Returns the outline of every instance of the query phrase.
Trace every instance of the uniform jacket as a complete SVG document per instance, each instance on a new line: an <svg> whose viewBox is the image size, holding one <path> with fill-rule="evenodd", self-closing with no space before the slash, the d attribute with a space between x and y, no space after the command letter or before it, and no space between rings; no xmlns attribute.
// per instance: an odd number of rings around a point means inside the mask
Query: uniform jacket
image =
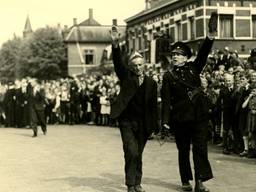
<svg viewBox="0 0 256 192"><path fill-rule="evenodd" d="M208 104L208 100L203 91L198 91L192 100L189 96L192 91L196 88L201 87L200 74L206 64L207 58L213 44L213 40L206 38L201 47L195 60L193 61L187 61L184 66L179 67L175 67L170 71L166 72L163 77L162 94L162 124L170 124L170 121L182 123L187 122L203 121L207 119L209 110ZM178 78L173 78L173 74ZM191 86L186 86L188 84Z"/></svg>
<svg viewBox="0 0 256 192"><path fill-rule="evenodd" d="M127 62L124 62L121 52L119 47L117 48L112 48L113 57L113 61L116 74L120 81L120 85L121 89L119 94L111 104L111 111L110 118L118 118L126 108L139 87L138 78L132 71L127 64ZM157 83L151 78L146 75L144 79L145 87L145 116L143 120L148 134L152 134L150 133L157 128Z"/></svg>
<svg viewBox="0 0 256 192"><path fill-rule="evenodd" d="M36 95L32 95L31 99L32 103L32 108L33 106L35 110L38 111L44 111L46 106L46 104L45 93L43 89L41 89L34 94Z"/></svg>

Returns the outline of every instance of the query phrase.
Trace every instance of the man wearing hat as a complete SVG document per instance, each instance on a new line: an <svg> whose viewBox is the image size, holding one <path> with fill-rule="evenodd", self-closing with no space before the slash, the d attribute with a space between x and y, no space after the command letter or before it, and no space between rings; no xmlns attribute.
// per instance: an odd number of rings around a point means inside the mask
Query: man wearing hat
<svg viewBox="0 0 256 192"><path fill-rule="evenodd" d="M192 153L193 151L193 157L195 174L195 192L208 192L209 190L204 186L202 182L206 181L214 177L213 176L210 164L208 160L207 147L207 134L209 115L208 100L205 96L202 88L201 87L200 74L206 64L206 61L213 44L213 36L216 32L216 21L213 21L214 16L216 20L216 14L211 17L209 27L209 34L204 41L194 61L190 59L192 55L190 48L184 42L176 42L171 48L171 61L173 66L171 70L165 73L163 77L162 94L162 121L163 127L168 129L171 124L174 129L175 139L178 151L179 168L182 186L182 191L192 191L192 187L189 181L193 179L189 157L190 149L191 142L193 146Z"/></svg>
<svg viewBox="0 0 256 192"><path fill-rule="evenodd" d="M250 53L250 57L249 55L248 60L249 68L255 70L256 70L256 48L253 48Z"/></svg>
<svg viewBox="0 0 256 192"><path fill-rule="evenodd" d="M135 52L129 57L128 62L124 62L122 54L119 45L119 34L116 26L113 26L111 32L113 61L116 74L120 81L120 85L121 89L119 94L116 99L112 102L110 118L114 119L118 119L123 146L125 162L125 182L128 192L145 192L141 185L142 173L142 154L148 138L157 127L157 83L152 79L144 74L144 58L139 52Z"/></svg>

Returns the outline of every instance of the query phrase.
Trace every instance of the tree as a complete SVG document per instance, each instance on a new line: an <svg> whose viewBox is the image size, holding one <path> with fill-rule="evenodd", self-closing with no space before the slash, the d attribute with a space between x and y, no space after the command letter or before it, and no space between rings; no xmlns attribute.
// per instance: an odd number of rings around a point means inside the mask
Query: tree
<svg viewBox="0 0 256 192"><path fill-rule="evenodd" d="M22 40L19 38L14 37L12 40L8 40L7 42L3 44L1 49L0 52L0 79L3 81L14 80L17 75L17 68L19 64L19 54Z"/></svg>
<svg viewBox="0 0 256 192"><path fill-rule="evenodd" d="M67 75L67 55L66 46L64 42L62 37L57 28L47 27L36 30L31 37L27 39L23 42L21 51L21 55L24 55L20 59L19 73L21 77L28 76L35 77L39 79L55 79Z"/></svg>

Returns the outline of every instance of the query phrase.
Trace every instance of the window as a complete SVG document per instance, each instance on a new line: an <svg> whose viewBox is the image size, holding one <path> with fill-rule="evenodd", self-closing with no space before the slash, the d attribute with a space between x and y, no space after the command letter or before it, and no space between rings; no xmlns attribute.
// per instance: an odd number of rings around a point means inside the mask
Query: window
<svg viewBox="0 0 256 192"><path fill-rule="evenodd" d="M84 51L85 59L85 64L87 65L94 64L94 50L86 50Z"/></svg>
<svg viewBox="0 0 256 192"><path fill-rule="evenodd" d="M165 33L168 38L170 37L170 29L168 28L166 28L166 32Z"/></svg>
<svg viewBox="0 0 256 192"><path fill-rule="evenodd" d="M195 39L195 26L194 17L190 17L189 19L190 27L190 39L193 40Z"/></svg>
<svg viewBox="0 0 256 192"><path fill-rule="evenodd" d="M220 37L223 38L232 38L233 36L233 16L231 15L221 15L220 18Z"/></svg>
<svg viewBox="0 0 256 192"><path fill-rule="evenodd" d="M180 41L182 36L182 35L181 31L182 33L181 28L181 24L179 20L177 23L176 21L177 31L177 40Z"/></svg>
<svg viewBox="0 0 256 192"><path fill-rule="evenodd" d="M149 48L148 47L148 43L147 36L145 35L143 35L144 50L145 49Z"/></svg>
<svg viewBox="0 0 256 192"><path fill-rule="evenodd" d="M142 39L140 35L138 38L138 49L141 50L142 48Z"/></svg>
<svg viewBox="0 0 256 192"><path fill-rule="evenodd" d="M136 46L135 48L136 44L135 39L134 37L132 40L132 49L135 50L136 50Z"/></svg>
<svg viewBox="0 0 256 192"><path fill-rule="evenodd" d="M256 38L256 15L253 15L252 20L252 26L253 38Z"/></svg>

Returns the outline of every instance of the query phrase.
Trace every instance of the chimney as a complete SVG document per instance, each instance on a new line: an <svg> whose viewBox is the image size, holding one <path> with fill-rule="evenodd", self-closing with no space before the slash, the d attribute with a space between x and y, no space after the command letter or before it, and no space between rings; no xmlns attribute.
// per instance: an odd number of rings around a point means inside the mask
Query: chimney
<svg viewBox="0 0 256 192"><path fill-rule="evenodd" d="M89 19L90 21L93 20L93 9L91 7L89 10Z"/></svg>
<svg viewBox="0 0 256 192"><path fill-rule="evenodd" d="M145 0L146 8L145 6L146 10L147 10L151 8L151 0Z"/></svg>
<svg viewBox="0 0 256 192"><path fill-rule="evenodd" d="M73 18L73 25L76 26L77 24L77 18Z"/></svg>
<svg viewBox="0 0 256 192"><path fill-rule="evenodd" d="M112 25L118 26L117 25L117 19L113 19L112 21Z"/></svg>

